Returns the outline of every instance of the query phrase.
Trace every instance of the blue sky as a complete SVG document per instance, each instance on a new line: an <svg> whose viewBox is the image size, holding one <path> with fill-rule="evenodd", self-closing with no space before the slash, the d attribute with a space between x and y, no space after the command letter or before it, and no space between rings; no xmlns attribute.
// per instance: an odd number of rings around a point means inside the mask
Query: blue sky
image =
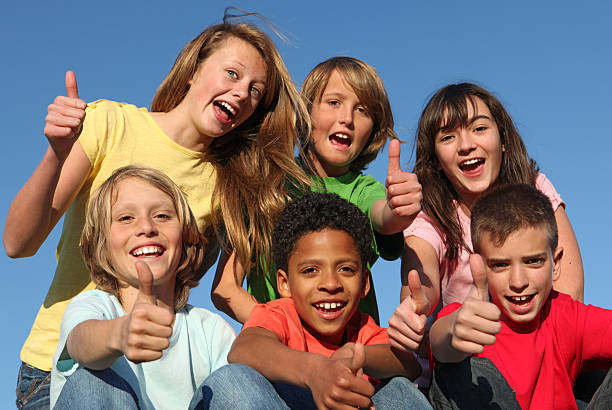
<svg viewBox="0 0 612 410"><path fill-rule="evenodd" d="M9 203L40 160L48 143L42 133L47 106L57 94L64 93L64 73L69 68L76 72L81 98L88 101L104 98L148 106L156 88L170 68L179 50L205 27L220 21L225 7L231 5L262 13L293 41L292 46L274 38L297 86L317 63L335 55L359 57L375 67L385 84L392 104L397 132L404 141L401 158L404 169L411 169L414 162L412 141L418 118L429 96L447 83L473 81L496 93L513 117L529 151L563 197L581 249L585 270L585 301L612 309L612 276L606 243L611 227L607 206L612 200L607 162L611 156L612 80L611 27L612 7L608 2L526 1L347 2L197 1L107 1L98 3L69 1L41 2L9 2L3 5L0 21L1 76L3 95L0 112L5 147L0 154L0 176L3 188L0 198L0 222L3 226ZM55 248L61 230L57 227L34 257L16 260L0 255L0 270L5 274L4 297L0 301L5 335L0 341L5 364L0 371L0 408L13 403L19 352L50 283L55 269ZM399 263L378 262L373 268L382 321L386 322L399 301ZM209 295L212 272L191 295L191 304L212 309ZM367 171L383 182L386 175L387 161L385 150Z"/></svg>

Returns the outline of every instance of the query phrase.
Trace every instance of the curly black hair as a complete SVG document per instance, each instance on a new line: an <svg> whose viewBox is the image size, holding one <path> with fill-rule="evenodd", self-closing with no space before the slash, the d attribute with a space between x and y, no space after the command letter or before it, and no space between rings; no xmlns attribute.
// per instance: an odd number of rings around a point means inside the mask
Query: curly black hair
<svg viewBox="0 0 612 410"><path fill-rule="evenodd" d="M369 219L358 207L335 194L325 193L308 193L290 202L281 214L272 234L272 249L274 262L278 268L288 272L288 260L299 239L308 233L321 231L328 228L347 232L353 239L361 258L362 266L366 269L368 261L372 260L373 254L372 244L373 238L372 229Z"/></svg>

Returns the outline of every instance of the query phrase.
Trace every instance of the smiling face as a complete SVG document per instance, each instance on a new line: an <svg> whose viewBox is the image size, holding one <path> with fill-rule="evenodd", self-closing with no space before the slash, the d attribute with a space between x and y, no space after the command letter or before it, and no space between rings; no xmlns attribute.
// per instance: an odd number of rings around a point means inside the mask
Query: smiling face
<svg viewBox="0 0 612 410"><path fill-rule="evenodd" d="M348 172L350 163L359 155L370 137L374 123L372 118L353 90L346 82L338 70L334 70L331 74L320 99L313 103L311 111L313 145L311 155L315 168L320 176L340 176Z"/></svg>
<svg viewBox="0 0 612 410"><path fill-rule="evenodd" d="M460 203L470 209L477 198L495 185L500 172L502 157L502 146L498 127L487 106L478 98L474 96L475 108L468 100L468 127L462 127L452 130L440 130L435 138L435 152L441 168L460 198Z"/></svg>
<svg viewBox="0 0 612 410"><path fill-rule="evenodd" d="M354 241L347 232L328 228L321 231L307 233L298 240L288 260L288 272L279 269L277 276L278 290L283 297L291 297L304 326L316 339L340 346L346 325L356 310L360 299L366 295L369 290L369 278L366 270L362 267L361 259Z"/></svg>
<svg viewBox="0 0 612 410"><path fill-rule="evenodd" d="M489 233L484 232L480 244L480 253L484 260L487 267L487 276L489 291L494 303L499 307L502 313L502 320L512 323L521 324L527 324L537 318L548 297L552 287L552 282L558 275L558 271L561 254L561 249L557 248L553 254L550 245L550 239L547 229L542 227L522 228L510 234L501 246L496 246Z"/></svg>
<svg viewBox="0 0 612 410"><path fill-rule="evenodd" d="M261 55L256 48L243 40L233 37L229 37L208 57L201 63L190 82L190 88L180 105L185 107L188 112L189 120L199 134L213 138L221 136L244 122L255 110L265 91L266 81L266 65Z"/></svg>
<svg viewBox="0 0 612 410"><path fill-rule="evenodd" d="M165 193L140 178L132 177L120 181L116 188L116 198L112 204L109 243L110 256L114 270L114 274L120 282L126 283L134 288L138 288L138 276L135 266L135 261L143 261L149 266L153 274L154 285L166 289L169 296L173 296L174 282L182 251L182 230L172 199Z"/></svg>

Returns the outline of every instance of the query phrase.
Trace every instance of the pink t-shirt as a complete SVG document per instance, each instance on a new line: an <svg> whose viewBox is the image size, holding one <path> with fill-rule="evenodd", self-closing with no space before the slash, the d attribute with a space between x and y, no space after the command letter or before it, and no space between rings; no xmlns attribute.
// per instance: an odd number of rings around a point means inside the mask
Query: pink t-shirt
<svg viewBox="0 0 612 410"><path fill-rule="evenodd" d="M433 222L422 210L410 226L404 232L405 237L414 236L422 239L429 243L437 253L439 262L441 282L441 301L444 306L456 302L463 302L468 293L473 281L469 264L469 251L461 247L455 271L450 272L449 261L445 259L447 248L443 240L444 236L438 229ZM549 198L555 211L561 205L565 205L552 184L543 173L537 175L535 186ZM463 212L461 208L457 206L457 211L465 243L471 250L472 244L470 230L470 218Z"/></svg>
<svg viewBox="0 0 612 410"><path fill-rule="evenodd" d="M486 345L482 353L475 356L488 358L492 361L514 391L522 409L577 409L572 389L577 375L582 372L597 368L608 369L612 363L612 310L600 308L574 301L567 295L552 290L549 299L543 307L536 328L530 331L513 331L504 321L493 345ZM438 317L443 317L457 310L461 306L458 302L441 309Z"/></svg>

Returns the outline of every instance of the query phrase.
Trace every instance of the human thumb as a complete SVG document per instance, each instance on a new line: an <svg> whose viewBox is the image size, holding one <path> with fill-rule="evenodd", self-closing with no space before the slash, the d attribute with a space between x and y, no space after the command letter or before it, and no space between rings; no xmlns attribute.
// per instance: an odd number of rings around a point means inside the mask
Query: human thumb
<svg viewBox="0 0 612 410"><path fill-rule="evenodd" d="M422 289L419 275L416 270L411 270L408 275L408 286L410 291L413 304L413 308L414 312L418 315L428 315L430 306L429 307L429 302Z"/></svg>
<svg viewBox="0 0 612 410"><path fill-rule="evenodd" d="M75 98L77 99L79 98L78 89L76 78L76 77L73 71L67 71L66 73L65 80L67 96L71 98Z"/></svg>
<svg viewBox="0 0 612 410"><path fill-rule="evenodd" d="M145 263L141 261L136 261L135 266L138 274L139 286L139 290L135 304L136 303L140 303L157 304L157 299L155 294L153 290L153 275L151 270L149 266Z"/></svg>
<svg viewBox="0 0 612 410"><path fill-rule="evenodd" d="M388 157L389 161L388 166L388 177L402 171L401 170L400 161L400 143L398 139L394 139L389 142Z"/></svg>
<svg viewBox="0 0 612 410"><path fill-rule="evenodd" d="M489 295L486 272L485 266L482 257L478 254L472 254L469 259L473 280L473 290L470 292L472 296L474 296L488 303L489 299ZM473 294L475 288L477 296Z"/></svg>
<svg viewBox="0 0 612 410"><path fill-rule="evenodd" d="M363 368L365 361L365 354L364 345L357 342L354 346L353 355L350 367L352 371L355 375L359 376L363 375Z"/></svg>

